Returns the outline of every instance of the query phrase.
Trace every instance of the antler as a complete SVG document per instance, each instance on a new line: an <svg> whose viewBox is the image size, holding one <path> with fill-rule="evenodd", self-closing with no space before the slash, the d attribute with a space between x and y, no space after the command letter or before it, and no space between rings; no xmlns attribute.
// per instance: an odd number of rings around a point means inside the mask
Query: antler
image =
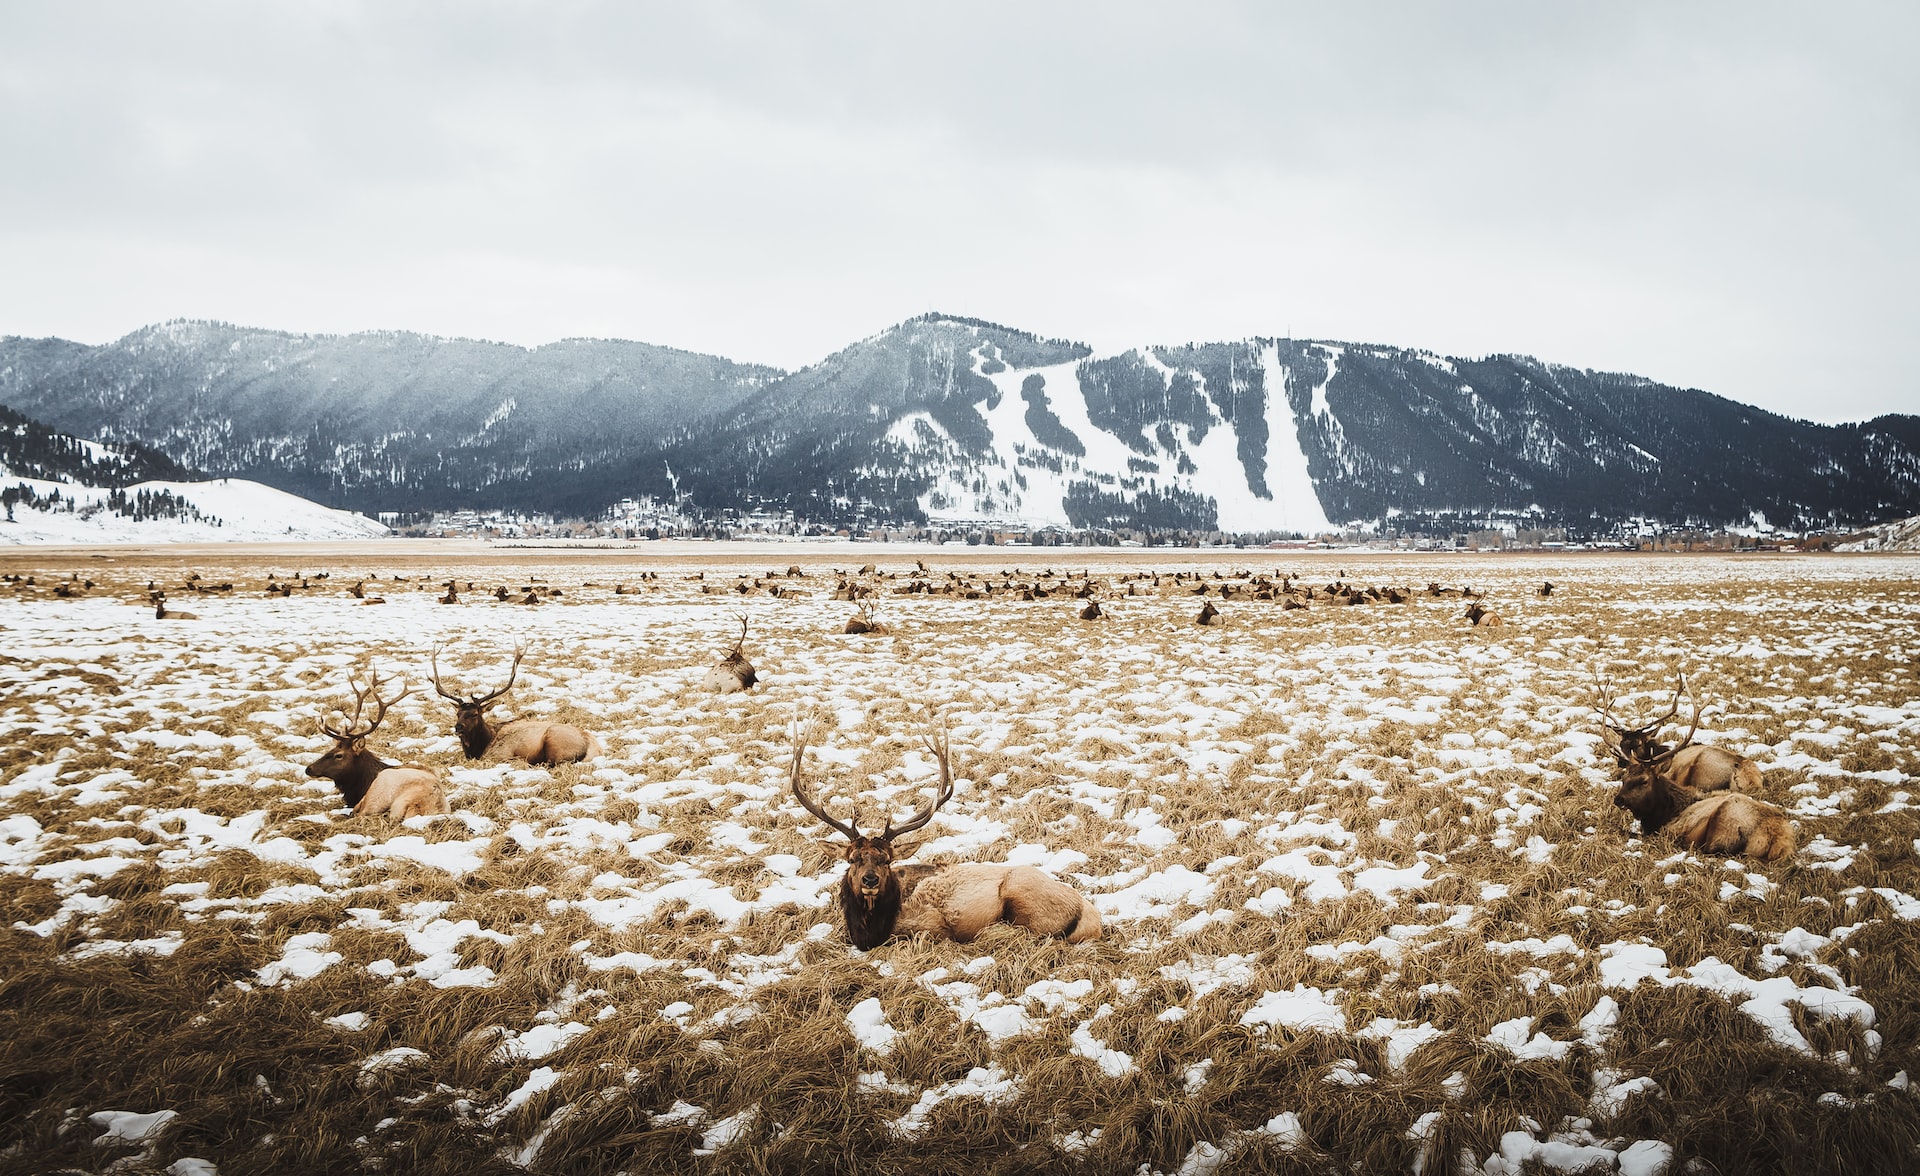
<svg viewBox="0 0 1920 1176"><path fill-rule="evenodd" d="M1613 713L1614 700L1610 687L1595 668L1594 673L1597 698L1595 709L1604 726L1617 737L1632 734L1649 737L1677 714L1680 691L1675 691L1667 712L1649 721L1635 725L1618 721ZM1685 689L1685 680L1682 674L1681 685Z"/></svg>
<svg viewBox="0 0 1920 1176"><path fill-rule="evenodd" d="M412 691L405 689L390 699L382 698L378 692L382 679L376 670L370 667L367 682L363 685L355 681L350 672L348 682L354 694L354 708L352 716L338 727L324 720L319 724L322 733L342 742L365 738L378 728L389 707L407 696ZM360 728L362 711L370 696L376 707L373 716L367 720L364 729Z"/></svg>
<svg viewBox="0 0 1920 1176"><path fill-rule="evenodd" d="M730 656L734 658L740 657L748 626L748 619L747 615L743 613L740 617L742 628L741 634Z"/></svg>
<svg viewBox="0 0 1920 1176"><path fill-rule="evenodd" d="M939 783L932 801L897 828L890 819L880 838L886 840L924 827L935 813L954 794L950 766L950 749L947 729L943 726L936 730L931 730L922 737L922 744L938 763L940 771Z"/></svg>
<svg viewBox="0 0 1920 1176"><path fill-rule="evenodd" d="M441 696L461 706L485 706L508 692L512 687L517 676L517 669L524 656L524 648L516 645L508 682L500 688L490 693L478 694L470 698L463 698L445 689L441 684L437 666L437 653L442 644L435 644L429 657L433 667L432 679L436 690Z"/></svg>
<svg viewBox="0 0 1920 1176"><path fill-rule="evenodd" d="M1682 749L1688 746L1698 729L1700 713L1700 705L1694 697L1683 673L1680 677L1680 688L1674 696L1674 704L1668 712L1668 718L1677 713L1677 705L1681 692L1684 692L1692 711L1689 729L1684 737L1672 748L1655 757L1652 762L1658 764L1668 761Z"/></svg>
<svg viewBox="0 0 1920 1176"><path fill-rule="evenodd" d="M1593 709L1604 724L1611 726L1613 699L1611 688L1596 665L1590 671L1594 680L1596 699Z"/></svg>
<svg viewBox="0 0 1920 1176"><path fill-rule="evenodd" d="M852 841L860 838L857 830L851 823L841 822L827 813L823 806L809 797L802 786L802 771L804 754L811 739L817 732L816 724L809 722L803 727L797 722L790 726L789 735L794 742L794 748L790 770L791 787L796 800L811 814L834 830Z"/></svg>

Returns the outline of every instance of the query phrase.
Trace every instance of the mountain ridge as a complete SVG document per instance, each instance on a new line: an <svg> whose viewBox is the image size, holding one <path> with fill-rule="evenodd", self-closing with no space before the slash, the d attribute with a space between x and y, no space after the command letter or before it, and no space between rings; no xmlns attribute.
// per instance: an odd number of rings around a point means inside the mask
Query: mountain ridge
<svg viewBox="0 0 1920 1176"><path fill-rule="evenodd" d="M1057 526L1291 532L1446 511L1515 512L1598 525L1639 517L1698 524L1858 525L1920 511L1920 418L1897 413L1845 425L1819 425L1635 374L1591 371L1509 352L1475 359L1378 344L1274 338L1134 347L1114 354L979 319L934 312L905 320L794 372L626 340L563 340L533 348L392 331L306 336L189 319L154 325L97 348L58 340L0 339L0 402L76 433L143 442L179 460L358 510L517 509L592 516L620 498L650 495L713 511L775 509L822 521L972 518Z"/></svg>

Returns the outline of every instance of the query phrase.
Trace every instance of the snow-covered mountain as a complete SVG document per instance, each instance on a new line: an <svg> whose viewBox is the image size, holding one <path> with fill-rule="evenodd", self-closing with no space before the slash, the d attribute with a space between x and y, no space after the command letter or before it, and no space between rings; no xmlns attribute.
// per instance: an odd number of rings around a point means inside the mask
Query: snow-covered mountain
<svg viewBox="0 0 1920 1176"><path fill-rule="evenodd" d="M536 348L391 331L346 335L304 335L199 321L178 321L141 329L95 348L55 339L0 339L0 403L79 436L149 445L187 465L216 474L254 479L324 503L374 512L502 505L539 509L598 508L591 499L639 453L656 453L662 440L783 374L774 369L635 342L575 338Z"/></svg>
<svg viewBox="0 0 1920 1176"><path fill-rule="evenodd" d="M0 400L78 434L147 443L178 460L366 512L479 506L590 515L621 498L645 494L711 509L782 508L814 520L963 519L1070 525L1301 533L1396 515L1536 511L1543 519L1585 524L1640 518L1709 525L1852 526L1920 512L1920 417L1893 414L1863 424L1820 426L1641 377L1572 369L1522 356L1450 357L1380 345L1273 338L1126 349L1112 354L978 320L933 314L906 321L793 373L636 343L578 340L536 349L400 334L302 336L202 323L170 323L96 349L54 340L0 339Z"/></svg>
<svg viewBox="0 0 1920 1176"><path fill-rule="evenodd" d="M1667 387L1639 377L1575 370L1520 356L1452 358L1384 346L1271 338L1173 347L1141 346L1112 355L974 320L929 316L907 322L764 388L700 433L664 447L679 486L707 504L740 505L769 500L817 517L864 512L1242 532L1303 531L1396 515L1531 510L1562 520L1652 519L1812 527L1843 520L1871 521L1920 508L1920 417L1890 416L1862 425L1826 426L1792 420L1696 390Z"/></svg>

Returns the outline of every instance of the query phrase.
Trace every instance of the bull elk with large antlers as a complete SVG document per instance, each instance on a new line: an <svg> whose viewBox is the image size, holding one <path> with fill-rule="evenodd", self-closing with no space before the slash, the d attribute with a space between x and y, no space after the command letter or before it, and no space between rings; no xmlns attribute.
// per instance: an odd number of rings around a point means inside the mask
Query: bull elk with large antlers
<svg viewBox="0 0 1920 1176"><path fill-rule="evenodd" d="M1097 939L1102 929L1098 911L1076 890L1032 866L974 863L949 865L895 864L894 838L922 829L953 793L949 743L944 730L929 733L922 742L939 766L939 782L930 801L899 825L890 820L877 835L862 835L853 822L835 819L803 786L803 759L815 729L812 724L795 730L790 775L793 794L805 810L848 840L842 851L848 864L838 893L849 940L863 952L878 946L895 934L931 933L963 943L970 942L991 924L1004 921L1040 934L1078 943Z"/></svg>
<svg viewBox="0 0 1920 1176"><path fill-rule="evenodd" d="M445 814L451 811L436 773L419 765L396 765L383 760L365 748L365 740L379 727L389 707L410 693L406 689L389 699L378 694L383 679L372 669L364 686L348 677L355 698L351 718L342 713L340 723L321 722L320 731L334 740L336 746L306 768L307 777L332 779L355 815L382 811L396 821L412 816ZM363 719L363 712L369 699L375 705L372 715Z"/></svg>
<svg viewBox="0 0 1920 1176"><path fill-rule="evenodd" d="M432 678L436 692L456 705L455 730L467 758L520 759L537 766L576 762L603 754L606 749L598 737L576 725L523 718L496 725L486 718L484 711L513 687L525 651L516 648L507 682L499 689L466 697L452 693L442 685L437 667L437 646L432 652Z"/></svg>
<svg viewBox="0 0 1920 1176"><path fill-rule="evenodd" d="M1761 785L1761 771L1753 760L1723 748L1691 742L1698 729L1700 708L1682 674L1667 711L1646 722L1634 724L1615 718L1611 690L1595 675L1599 699L1595 708L1602 720L1602 739L1623 773L1623 780L1629 781L1650 773L1659 775L1673 785L1702 792L1733 788L1752 791ZM1689 732L1672 748L1658 741L1661 728L1676 717L1683 692L1692 709Z"/></svg>

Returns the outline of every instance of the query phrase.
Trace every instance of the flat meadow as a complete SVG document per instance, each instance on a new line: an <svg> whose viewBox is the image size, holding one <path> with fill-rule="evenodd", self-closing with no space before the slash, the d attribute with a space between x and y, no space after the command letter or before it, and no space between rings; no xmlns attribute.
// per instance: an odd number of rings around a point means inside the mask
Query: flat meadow
<svg viewBox="0 0 1920 1176"><path fill-rule="evenodd" d="M580 553L390 544L316 549L0 553L0 815L0 1171L629 1173L1902 1172L1920 1168L1920 701L1920 558L1895 556L1400 556L1287 552L694 545ZM937 769L920 741L931 725L950 732L956 792L902 856L1033 864L1079 888L1103 915L1099 941L1074 946L999 924L968 944L913 937L855 951L836 910L840 843L789 792L793 726L817 723L806 778L837 812L874 826L923 802ZM1775 865L1685 852L1621 811L1593 703L1603 681L1626 716L1661 714L1684 672L1701 707L1699 739L1752 756L1799 849ZM367 742L378 754L441 772L451 816L351 816L333 785L304 771L333 742L318 731L369 668L411 687ZM465 760L427 669L435 647L444 678L469 694L502 685L516 646L525 657L496 714L576 722L601 736L604 756L555 768ZM1218 589L1279 571L1310 585L1473 586L1507 624L1469 628L1458 597L1299 611ZM846 636L836 574L872 560L882 633ZM1088 579L1107 615L1083 622L1079 597L899 591ZM701 680L734 642L744 615L756 689L718 697ZM148 582L193 619L156 620ZM1194 626L1201 587L1226 624Z"/></svg>

